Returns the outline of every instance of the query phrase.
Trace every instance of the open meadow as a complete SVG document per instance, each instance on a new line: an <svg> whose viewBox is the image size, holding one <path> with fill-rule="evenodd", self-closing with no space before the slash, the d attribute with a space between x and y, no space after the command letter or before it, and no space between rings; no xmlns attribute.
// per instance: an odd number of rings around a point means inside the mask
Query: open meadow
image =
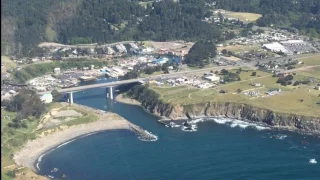
<svg viewBox="0 0 320 180"><path fill-rule="evenodd" d="M246 104L266 109L269 109L275 112L296 114L300 115L320 117L320 110L319 112L320 105L315 103L320 102L320 91L316 90L311 85L289 86L283 86L276 83L278 77L272 77L270 73L260 71L256 71L260 77L254 76L256 77L251 76L252 71L245 72L244 70L240 73L241 81L237 81L226 84L222 84L216 87L207 89L200 89L187 85L172 87L167 85L163 86L150 86L150 88L157 92L162 100L167 103L173 104L191 104L213 102L234 102ZM266 96L265 92L272 89L281 89L280 93L270 96ZM243 92L248 91L253 91L261 93L258 97L247 96ZM259 83L262 85L258 87L254 86L250 83ZM227 90L229 93L220 93L220 90ZM241 89L243 93L237 93L237 89ZM304 76L297 75L298 80Z"/></svg>
<svg viewBox="0 0 320 180"><path fill-rule="evenodd" d="M1 66L1 67L1 72L6 72L4 71L10 70L16 67L17 66L15 62L14 62L7 56L1 56L1 65L3 64L5 66Z"/></svg>
<svg viewBox="0 0 320 180"><path fill-rule="evenodd" d="M298 65L301 67L302 66L307 66L320 65L320 54L317 54L317 55L309 57L302 58L298 59L305 64L302 65Z"/></svg>
<svg viewBox="0 0 320 180"><path fill-rule="evenodd" d="M251 13L243 12L226 12L228 13L223 14L227 17L239 19L242 21L247 22L254 22L261 17L263 16L260 14Z"/></svg>
<svg viewBox="0 0 320 180"><path fill-rule="evenodd" d="M257 45L246 45L248 46L240 45L231 45L229 46L221 47L217 47L218 52L219 51L223 51L221 50L225 49L234 53L236 53L250 51L254 50L255 51L260 50L260 47Z"/></svg>

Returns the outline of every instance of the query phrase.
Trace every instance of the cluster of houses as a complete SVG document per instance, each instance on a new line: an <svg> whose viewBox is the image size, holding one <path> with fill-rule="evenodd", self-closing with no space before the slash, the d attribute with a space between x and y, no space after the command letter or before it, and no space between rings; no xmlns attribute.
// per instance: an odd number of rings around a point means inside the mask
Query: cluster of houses
<svg viewBox="0 0 320 180"><path fill-rule="evenodd" d="M287 55L300 54L305 53L318 52L318 50L309 43L305 41L301 40L288 40L286 41L274 42L266 44L263 44L262 47L263 48L270 51L277 53L279 53L281 52Z"/></svg>
<svg viewBox="0 0 320 180"><path fill-rule="evenodd" d="M281 69L285 69L285 70L289 68L291 66L297 64L302 64L303 62L295 60L291 60L291 61L285 59L281 61L280 60L275 62L261 63L260 65L260 62L257 66L260 68L275 72L276 71Z"/></svg>
<svg viewBox="0 0 320 180"><path fill-rule="evenodd" d="M277 88L273 89L271 89L265 92L268 96L274 95L280 93L281 91L281 89Z"/></svg>
<svg viewBox="0 0 320 180"><path fill-rule="evenodd" d="M272 31L267 31L263 33L258 33L250 35L247 37L242 37L234 39L231 41L230 45L237 45L235 44L242 45L252 45L264 43L269 42L273 42L286 41L296 39L302 39L302 38L291 33L285 30L270 30Z"/></svg>
<svg viewBox="0 0 320 180"><path fill-rule="evenodd" d="M55 78L50 75L46 75L41 77L35 78L33 79L28 82L27 85L31 86L31 88L38 91L39 92L48 91L54 88L59 86L62 82L61 80Z"/></svg>
<svg viewBox="0 0 320 180"><path fill-rule="evenodd" d="M246 91L248 92L244 92L244 94L251 97L255 97L260 96L260 93L256 91Z"/></svg>
<svg viewBox="0 0 320 180"><path fill-rule="evenodd" d="M220 82L220 78L218 75L211 73L206 73L203 77L202 75L202 79L197 78L185 77L172 78L168 79L165 81L158 80L154 80L147 82L150 84L155 84L159 86L160 85L167 84L173 87L175 86L186 85L190 85L200 89L206 89L214 87Z"/></svg>

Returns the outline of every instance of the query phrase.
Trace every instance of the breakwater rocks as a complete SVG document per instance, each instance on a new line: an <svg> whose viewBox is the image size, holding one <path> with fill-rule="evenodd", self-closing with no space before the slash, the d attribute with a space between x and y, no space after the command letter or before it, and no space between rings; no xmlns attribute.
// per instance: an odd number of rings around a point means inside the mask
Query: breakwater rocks
<svg viewBox="0 0 320 180"><path fill-rule="evenodd" d="M151 109L149 105L145 107L153 113L159 116L164 116L175 120L183 118L194 119L201 117L216 117L237 119L242 120L255 122L259 123L263 123L275 129L284 130L296 131L300 133L307 134L311 134L320 135L320 117L313 117L309 116L295 115L294 112L290 113L280 113L272 110L260 108L245 104L240 103L226 102L209 102L207 103L199 104L177 105L162 104L156 105Z"/></svg>
<svg viewBox="0 0 320 180"><path fill-rule="evenodd" d="M132 131L138 136L140 140L145 141L157 141L158 139L158 137L150 132L146 130L145 130L140 127L133 125L129 125L130 130Z"/></svg>

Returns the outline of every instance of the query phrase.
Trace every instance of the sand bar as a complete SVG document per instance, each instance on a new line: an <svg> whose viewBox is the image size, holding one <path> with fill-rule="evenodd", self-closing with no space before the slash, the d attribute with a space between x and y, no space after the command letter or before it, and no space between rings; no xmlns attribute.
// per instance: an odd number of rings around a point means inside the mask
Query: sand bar
<svg viewBox="0 0 320 180"><path fill-rule="evenodd" d="M116 96L115 100L118 102L131 105L141 105L141 103L134 99L128 98L123 97L123 94L120 94Z"/></svg>

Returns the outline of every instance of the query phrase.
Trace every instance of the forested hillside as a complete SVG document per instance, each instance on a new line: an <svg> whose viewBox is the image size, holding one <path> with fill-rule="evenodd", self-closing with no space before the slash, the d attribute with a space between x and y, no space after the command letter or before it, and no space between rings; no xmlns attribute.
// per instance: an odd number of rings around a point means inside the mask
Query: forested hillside
<svg viewBox="0 0 320 180"><path fill-rule="evenodd" d="M206 14L207 10L204 4L205 0L181 0L180 4L169 0L149 4L146 6L140 5L138 0L65 0L30 0L26 1L22 0L2 0L1 22L6 28L2 29L1 34L2 38L1 42L3 46L1 50L2 54L14 49L16 52L27 53L33 46L41 41L51 41L68 44L91 43L96 42L101 43L128 40L149 40L164 41L178 39L192 40L217 38L220 32L212 25L201 20Z"/></svg>
<svg viewBox="0 0 320 180"><path fill-rule="evenodd" d="M268 26L272 24L282 26L292 26L312 35L317 35L320 31L320 0L314 0L210 0L163 0L158 2L135 0L29 0L2 0L1 15L1 54L16 53L27 53L40 42L47 41L57 42L67 44L92 43L106 43L125 40L148 40L165 41L177 39L181 39L193 41L204 39L209 40L216 39L221 34L215 25L202 21L206 17L211 15L210 11L213 7L206 4L216 3L215 8L221 8L234 11L241 11L261 13L264 16L257 21L258 25L264 26Z"/></svg>
<svg viewBox="0 0 320 180"><path fill-rule="evenodd" d="M250 12L259 13L263 15L256 23L260 26L268 26L273 25L281 27L293 27L298 29L311 36L319 36L320 32L320 0L208 0L208 2L216 2L216 8L220 8L235 11Z"/></svg>

